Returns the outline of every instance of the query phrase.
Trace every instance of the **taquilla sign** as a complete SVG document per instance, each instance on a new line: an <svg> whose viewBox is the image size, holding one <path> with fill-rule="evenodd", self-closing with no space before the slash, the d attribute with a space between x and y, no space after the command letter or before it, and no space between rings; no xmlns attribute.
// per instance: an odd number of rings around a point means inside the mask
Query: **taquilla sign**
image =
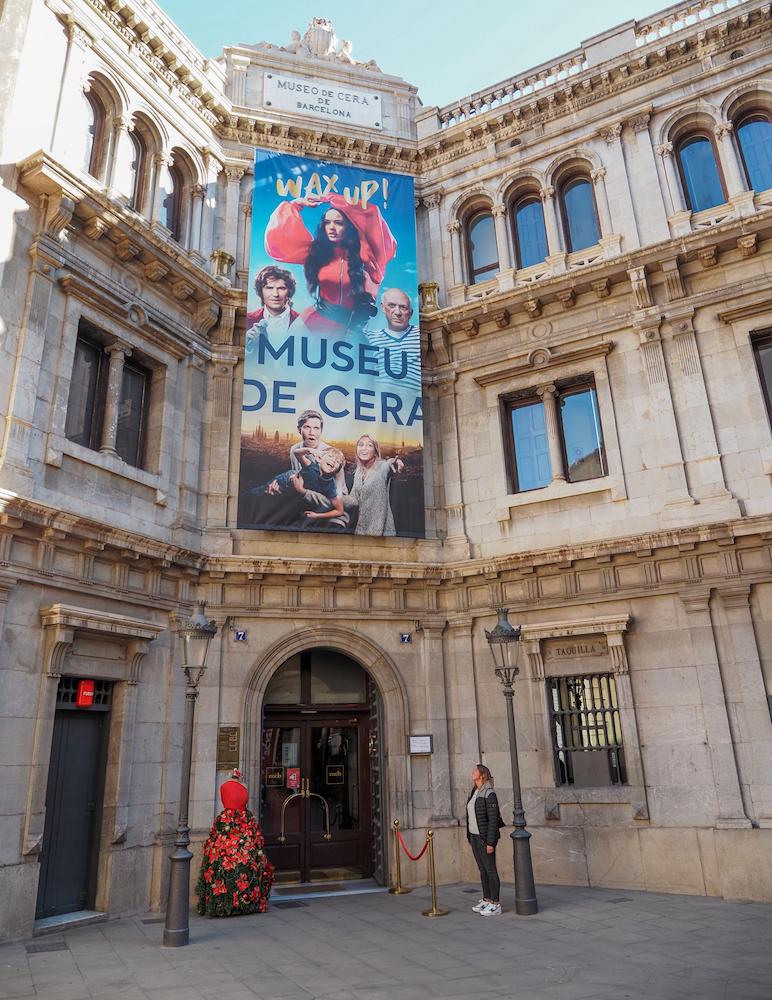
<svg viewBox="0 0 772 1000"><path fill-rule="evenodd" d="M347 87L330 80L319 80L266 72L264 76L264 103L266 108L294 113L318 119L335 121L377 129L382 129L382 103L380 95L373 92Z"/></svg>

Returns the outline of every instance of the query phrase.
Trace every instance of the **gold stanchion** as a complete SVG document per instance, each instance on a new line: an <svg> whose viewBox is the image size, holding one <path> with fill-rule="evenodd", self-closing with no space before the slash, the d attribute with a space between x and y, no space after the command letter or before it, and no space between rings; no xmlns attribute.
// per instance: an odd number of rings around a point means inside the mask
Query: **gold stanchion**
<svg viewBox="0 0 772 1000"><path fill-rule="evenodd" d="M396 818L393 823L395 834L396 868L396 885L389 889L389 893L397 895L400 894L406 894L412 891L412 888L403 887L401 883L401 848L399 840L399 834L400 822Z"/></svg>
<svg viewBox="0 0 772 1000"><path fill-rule="evenodd" d="M437 917L449 914L449 910L438 906L437 904L436 877L433 842L434 831L430 829L427 831L429 862L429 871L431 886L431 909L422 911L422 915L429 917Z"/></svg>

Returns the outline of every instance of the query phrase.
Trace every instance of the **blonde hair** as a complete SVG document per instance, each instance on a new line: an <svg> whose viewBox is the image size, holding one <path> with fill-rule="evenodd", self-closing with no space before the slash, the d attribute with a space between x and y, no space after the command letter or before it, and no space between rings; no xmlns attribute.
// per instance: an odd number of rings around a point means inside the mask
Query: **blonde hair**
<svg viewBox="0 0 772 1000"><path fill-rule="evenodd" d="M374 447L375 457L379 459L381 458L381 452L379 443L371 434L362 434L357 440L355 447L358 447L360 442L366 439L370 441ZM357 455L357 465L361 464Z"/></svg>
<svg viewBox="0 0 772 1000"><path fill-rule="evenodd" d="M484 782L493 786L494 782L493 776L490 770L485 765L478 763L475 768L483 779Z"/></svg>

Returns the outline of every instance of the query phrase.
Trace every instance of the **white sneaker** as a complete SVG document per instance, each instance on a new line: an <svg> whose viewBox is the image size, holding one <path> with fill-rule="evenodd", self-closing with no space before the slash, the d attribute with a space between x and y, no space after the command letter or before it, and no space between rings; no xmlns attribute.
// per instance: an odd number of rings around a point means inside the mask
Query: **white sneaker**
<svg viewBox="0 0 772 1000"><path fill-rule="evenodd" d="M502 912L501 904L497 903L489 903L479 911L482 916L489 916L500 915Z"/></svg>
<svg viewBox="0 0 772 1000"><path fill-rule="evenodd" d="M485 899L480 899L477 904L472 907L473 912L480 913L483 909L489 905Z"/></svg>

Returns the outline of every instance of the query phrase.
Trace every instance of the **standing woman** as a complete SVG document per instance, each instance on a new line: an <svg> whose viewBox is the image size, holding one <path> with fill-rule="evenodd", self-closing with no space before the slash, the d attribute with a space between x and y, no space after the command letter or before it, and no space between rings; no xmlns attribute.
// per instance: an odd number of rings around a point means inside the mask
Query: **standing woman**
<svg viewBox="0 0 772 1000"><path fill-rule="evenodd" d="M370 434L364 434L356 441L356 466L353 483L350 492L350 499L358 507L358 515L355 533L374 536L394 536L396 532L389 491L392 474L402 472L404 464L398 456L388 459L381 458L380 444Z"/></svg>
<svg viewBox="0 0 772 1000"><path fill-rule="evenodd" d="M489 769L484 764L476 764L472 770L471 775L474 786L467 801L467 837L471 845L473 854L480 872L483 896L476 905L472 907L473 911L485 916L500 915L502 911L499 899L500 891L500 879L496 868L495 849L500 837L500 829L502 825L497 797L493 787L493 778Z"/></svg>
<svg viewBox="0 0 772 1000"><path fill-rule="evenodd" d="M288 263L303 264L308 290L316 302L300 315L308 330L314 333L333 334L359 329L376 313L375 300L388 263L395 257L397 243L376 204L350 204L339 194L324 197L307 196L280 203L270 217L265 234L265 249L275 259ZM302 209L325 203L329 204L314 234L308 230L302 219Z"/></svg>

